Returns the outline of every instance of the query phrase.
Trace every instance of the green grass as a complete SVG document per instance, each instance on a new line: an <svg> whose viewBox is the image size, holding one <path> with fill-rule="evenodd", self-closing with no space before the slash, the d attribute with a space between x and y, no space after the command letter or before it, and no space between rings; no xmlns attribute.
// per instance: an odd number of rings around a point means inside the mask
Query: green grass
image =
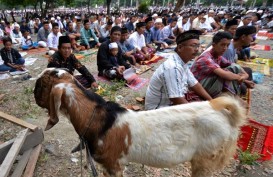
<svg viewBox="0 0 273 177"><path fill-rule="evenodd" d="M261 156L261 154L257 153L252 153L248 151L249 150L243 152L240 148L238 157L241 165L256 165L258 164L257 161Z"/></svg>

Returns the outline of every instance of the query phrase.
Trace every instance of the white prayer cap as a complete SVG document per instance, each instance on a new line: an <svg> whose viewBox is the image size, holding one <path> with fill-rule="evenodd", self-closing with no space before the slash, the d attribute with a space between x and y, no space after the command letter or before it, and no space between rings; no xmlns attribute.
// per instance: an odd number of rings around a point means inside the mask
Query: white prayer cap
<svg viewBox="0 0 273 177"><path fill-rule="evenodd" d="M156 13L152 15L153 18L158 17L158 15Z"/></svg>
<svg viewBox="0 0 273 177"><path fill-rule="evenodd" d="M255 8L252 12L256 13L257 11Z"/></svg>
<svg viewBox="0 0 273 177"><path fill-rule="evenodd" d="M155 21L155 23L162 23L163 22L161 18L157 18Z"/></svg>
<svg viewBox="0 0 273 177"><path fill-rule="evenodd" d="M113 42L109 44L109 49L119 48L118 47L118 46L116 42Z"/></svg>
<svg viewBox="0 0 273 177"><path fill-rule="evenodd" d="M209 13L214 13L214 10L210 9L212 10L209 10Z"/></svg>
<svg viewBox="0 0 273 177"><path fill-rule="evenodd" d="M13 26L16 27L20 28L19 23L18 25L17 23Z"/></svg>
<svg viewBox="0 0 273 177"><path fill-rule="evenodd" d="M263 10L260 10L256 13L262 14L263 12Z"/></svg>
<svg viewBox="0 0 273 177"><path fill-rule="evenodd" d="M246 13L246 14L254 12L252 10L248 10Z"/></svg>
<svg viewBox="0 0 273 177"><path fill-rule="evenodd" d="M53 17L51 17L51 20L55 20L55 18Z"/></svg>
<svg viewBox="0 0 273 177"><path fill-rule="evenodd" d="M219 11L218 14L223 15L226 13L223 11Z"/></svg>
<svg viewBox="0 0 273 177"><path fill-rule="evenodd" d="M59 21L61 19L58 15L57 18Z"/></svg>

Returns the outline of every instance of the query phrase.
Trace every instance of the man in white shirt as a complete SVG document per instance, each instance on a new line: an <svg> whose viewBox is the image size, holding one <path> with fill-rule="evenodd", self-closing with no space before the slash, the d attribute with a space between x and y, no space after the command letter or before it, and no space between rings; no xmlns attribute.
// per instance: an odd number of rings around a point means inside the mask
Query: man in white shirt
<svg viewBox="0 0 273 177"><path fill-rule="evenodd" d="M144 34L146 27L146 23L144 22L140 22L136 24L136 31L129 36L128 42L136 48L136 52L134 55L137 61L144 61L146 58L147 60L151 58L151 54L155 51L153 49L146 46Z"/></svg>
<svg viewBox="0 0 273 177"><path fill-rule="evenodd" d="M172 55L163 63L159 67L154 73L151 79L146 93L145 102L145 109L147 110L156 109L173 105L188 103L190 101L203 99L208 100L212 99L208 93L204 89L201 85L195 78L192 73L189 69L187 62L194 58L198 55L198 50L200 45L199 40L199 36L200 32L195 30L191 30L178 35L176 40L177 46L174 55ZM194 92L189 92L189 88L193 91Z"/></svg>
<svg viewBox="0 0 273 177"><path fill-rule="evenodd" d="M216 22L214 19L215 14L214 10L209 10L208 14L204 16L206 18L206 22L208 26L209 24L213 29L218 30L220 29L220 27Z"/></svg>
<svg viewBox="0 0 273 177"><path fill-rule="evenodd" d="M63 35L59 32L59 28L58 23L53 23L52 26L52 31L48 36L47 40L47 44L49 49L49 55L53 55L57 50L58 52L58 45L59 37Z"/></svg>

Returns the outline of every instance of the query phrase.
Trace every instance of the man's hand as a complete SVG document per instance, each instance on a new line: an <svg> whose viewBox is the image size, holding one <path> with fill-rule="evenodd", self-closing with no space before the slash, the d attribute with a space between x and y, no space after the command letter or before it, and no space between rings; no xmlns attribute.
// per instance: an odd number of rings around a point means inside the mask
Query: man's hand
<svg viewBox="0 0 273 177"><path fill-rule="evenodd" d="M91 85L91 88L96 88L94 89L98 88L98 84L95 82L94 81Z"/></svg>
<svg viewBox="0 0 273 177"><path fill-rule="evenodd" d="M85 48L90 49L90 46L89 45Z"/></svg>
<svg viewBox="0 0 273 177"><path fill-rule="evenodd" d="M97 46L100 47L101 43L100 44L98 41Z"/></svg>
<svg viewBox="0 0 273 177"><path fill-rule="evenodd" d="M124 66L120 66L117 68L116 69L118 73L118 74L123 75L124 70L125 72L125 67Z"/></svg>

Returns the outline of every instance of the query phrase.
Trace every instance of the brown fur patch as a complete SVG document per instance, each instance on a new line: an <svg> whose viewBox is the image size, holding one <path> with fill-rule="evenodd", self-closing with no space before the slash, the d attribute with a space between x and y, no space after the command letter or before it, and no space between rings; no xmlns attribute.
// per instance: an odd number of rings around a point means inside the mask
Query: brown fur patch
<svg viewBox="0 0 273 177"><path fill-rule="evenodd" d="M132 144L131 133L127 124L125 124L121 127L114 127L109 130L108 131L104 138L101 139L103 142L102 146L98 147L94 157L97 161L103 165L110 175L118 172L122 170L122 168L119 163L119 161L122 157L124 155L128 154L129 146ZM126 139L127 139L128 144L125 143Z"/></svg>
<svg viewBox="0 0 273 177"><path fill-rule="evenodd" d="M209 101L210 104L214 110L219 111L226 108L226 105L224 101L221 97L220 97L213 99Z"/></svg>

